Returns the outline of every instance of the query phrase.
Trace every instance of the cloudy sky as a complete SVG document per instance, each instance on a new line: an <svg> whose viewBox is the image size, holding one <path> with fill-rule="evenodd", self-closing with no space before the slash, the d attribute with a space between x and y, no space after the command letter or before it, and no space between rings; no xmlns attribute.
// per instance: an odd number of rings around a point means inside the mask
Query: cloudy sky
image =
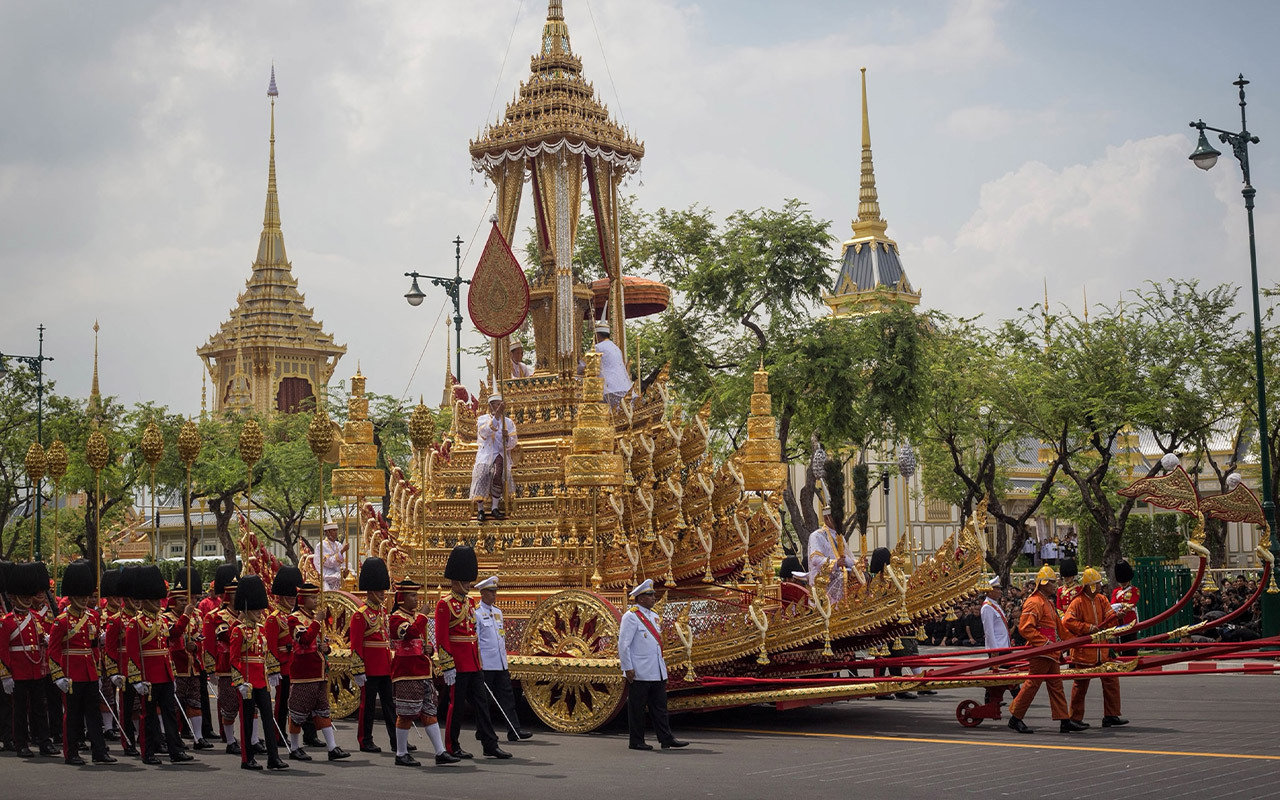
<svg viewBox="0 0 1280 800"><path fill-rule="evenodd" d="M41 322L59 391L84 395L90 380L93 320L100 320L102 390L130 402L151 398L184 412L198 411L202 367L194 352L229 314L255 255L266 181L269 70L274 60L278 80L277 155L282 221L294 273L316 314L349 350L337 373L349 376L359 360L374 392L438 397L443 370L442 291L415 309L403 302L405 270L451 273L454 236L470 241L488 213L489 186L471 173L466 142L509 101L538 44L544 0L256 2L8 2L0 12L0 352L32 353ZM858 67L868 67L873 144L882 210L925 305L998 319L1040 299L1046 278L1053 303L1111 302L1126 288L1166 276L1247 282L1247 242L1237 166L1228 158L1207 175L1189 165L1194 117L1233 130L1240 121L1231 82L1239 71L1250 77L1250 126L1262 139L1251 165L1258 188L1261 281L1274 285L1280 260L1280 55L1274 45L1280 5L1238 2L1230 15L1202 2L863 2L859 0L563 0L574 47L604 100L647 145L643 173L628 186L647 209L704 204L722 214L802 198L843 238L857 206L859 127ZM477 367L464 363L464 379L474 386Z"/></svg>

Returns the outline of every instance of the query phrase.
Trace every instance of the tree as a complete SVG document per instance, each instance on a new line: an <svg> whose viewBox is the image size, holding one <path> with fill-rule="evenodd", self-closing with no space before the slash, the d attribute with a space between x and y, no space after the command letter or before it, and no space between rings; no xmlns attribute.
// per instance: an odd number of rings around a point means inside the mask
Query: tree
<svg viewBox="0 0 1280 800"><path fill-rule="evenodd" d="M6 561L17 557L25 558L27 553L17 551L20 541L29 545L32 526L18 524L33 513L34 487L30 485L25 468L25 454L36 437L36 382L34 372L11 362L10 367L0 377L0 553ZM46 382L46 388L51 406L53 382ZM53 440L46 432L45 446Z"/></svg>
<svg viewBox="0 0 1280 800"><path fill-rule="evenodd" d="M261 511L272 521L269 525L251 517L251 525L265 538L281 546L290 562L296 564L298 560L298 544L302 531L302 523L319 500L320 482L328 484L332 467L319 462L310 449L306 436L312 413L274 414L263 423L264 449L260 463L260 482L255 482L251 506Z"/></svg>

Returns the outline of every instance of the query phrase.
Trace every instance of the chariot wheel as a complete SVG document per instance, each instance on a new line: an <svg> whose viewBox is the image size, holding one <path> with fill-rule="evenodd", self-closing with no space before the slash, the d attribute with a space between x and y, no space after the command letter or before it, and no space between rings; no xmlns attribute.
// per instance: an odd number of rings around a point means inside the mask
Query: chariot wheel
<svg viewBox="0 0 1280 800"><path fill-rule="evenodd" d="M331 718L338 719L349 716L358 709L360 702L360 691L352 681L355 658L350 651L348 633L352 617L359 608L360 602L352 595L342 591L325 591L324 596L324 608L328 622L325 631L331 650L327 660L328 668L328 683Z"/></svg>
<svg viewBox="0 0 1280 800"><path fill-rule="evenodd" d="M573 589L560 592L544 600L534 609L524 627L520 652L523 656L552 657L567 659L615 659L617 652L617 639L621 614L613 604L599 595L585 590ZM522 680L523 694L533 710L545 724L560 732L581 733L601 727L615 717L625 702L626 688L620 672L612 672L607 676L578 677L550 665L544 675Z"/></svg>
<svg viewBox="0 0 1280 800"><path fill-rule="evenodd" d="M957 706L956 713L957 721L964 727L969 728L978 727L984 718L975 716L973 712L978 708L979 704L975 701L971 699L966 699Z"/></svg>

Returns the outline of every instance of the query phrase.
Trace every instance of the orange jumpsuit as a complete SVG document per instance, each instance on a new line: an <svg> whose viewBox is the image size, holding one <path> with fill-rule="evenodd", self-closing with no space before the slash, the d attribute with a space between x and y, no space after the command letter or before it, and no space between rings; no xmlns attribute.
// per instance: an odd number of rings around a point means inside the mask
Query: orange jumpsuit
<svg viewBox="0 0 1280 800"><path fill-rule="evenodd" d="M1030 646L1035 647L1067 638L1066 631L1056 609L1054 599L1038 590L1024 601L1018 627L1020 633ZM1047 683L1053 720L1064 720L1069 718L1068 707L1060 678L1030 678L1024 682L1017 696L1009 707L1012 717L1022 719L1036 695L1041 683ZM1056 654L1030 657L1027 671L1033 675L1057 675L1061 672Z"/></svg>
<svg viewBox="0 0 1280 800"><path fill-rule="evenodd" d="M1117 617L1106 597L1099 593L1081 592L1071 603L1063 618L1063 624L1072 635L1078 636L1090 634L1117 624ZM1109 659L1110 649L1081 647L1072 650L1071 663L1073 667L1092 669ZM1121 703L1118 677L1102 677L1104 704L1104 716L1121 716ZM1071 718L1076 721L1082 721L1085 709L1085 701L1091 678L1074 680L1070 703Z"/></svg>

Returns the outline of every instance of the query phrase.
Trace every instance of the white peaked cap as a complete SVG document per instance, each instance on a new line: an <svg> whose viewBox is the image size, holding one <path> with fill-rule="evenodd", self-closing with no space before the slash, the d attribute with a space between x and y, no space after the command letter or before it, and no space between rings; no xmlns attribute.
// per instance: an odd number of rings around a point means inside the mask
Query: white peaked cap
<svg viewBox="0 0 1280 800"><path fill-rule="evenodd" d="M806 571L804 572L792 572L791 575L792 579L806 580L809 578L810 572Z"/></svg>
<svg viewBox="0 0 1280 800"><path fill-rule="evenodd" d="M495 392L489 396L487 402L490 403L501 401L504 399L501 394Z"/></svg>
<svg viewBox="0 0 1280 800"><path fill-rule="evenodd" d="M334 521L325 522L322 529L325 531L332 530L338 530L339 528L338 524Z"/></svg>
<svg viewBox="0 0 1280 800"><path fill-rule="evenodd" d="M523 349L525 344L520 340L516 338L511 338L509 344L509 350L514 350L518 348Z"/></svg>
<svg viewBox="0 0 1280 800"><path fill-rule="evenodd" d="M594 330L598 334L602 333L607 334L611 334L611 329L610 325L606 322L600 322L595 325Z"/></svg>
<svg viewBox="0 0 1280 800"><path fill-rule="evenodd" d="M499 576L493 575L473 585L473 588L477 590L491 589L496 590L499 584Z"/></svg>
<svg viewBox="0 0 1280 800"><path fill-rule="evenodd" d="M653 592L654 588L653 579L647 579L631 590L628 597L634 598L647 592Z"/></svg>
<svg viewBox="0 0 1280 800"><path fill-rule="evenodd" d="M1001 582L999 576L994 576L989 580L988 585L992 588L1000 588Z"/></svg>

